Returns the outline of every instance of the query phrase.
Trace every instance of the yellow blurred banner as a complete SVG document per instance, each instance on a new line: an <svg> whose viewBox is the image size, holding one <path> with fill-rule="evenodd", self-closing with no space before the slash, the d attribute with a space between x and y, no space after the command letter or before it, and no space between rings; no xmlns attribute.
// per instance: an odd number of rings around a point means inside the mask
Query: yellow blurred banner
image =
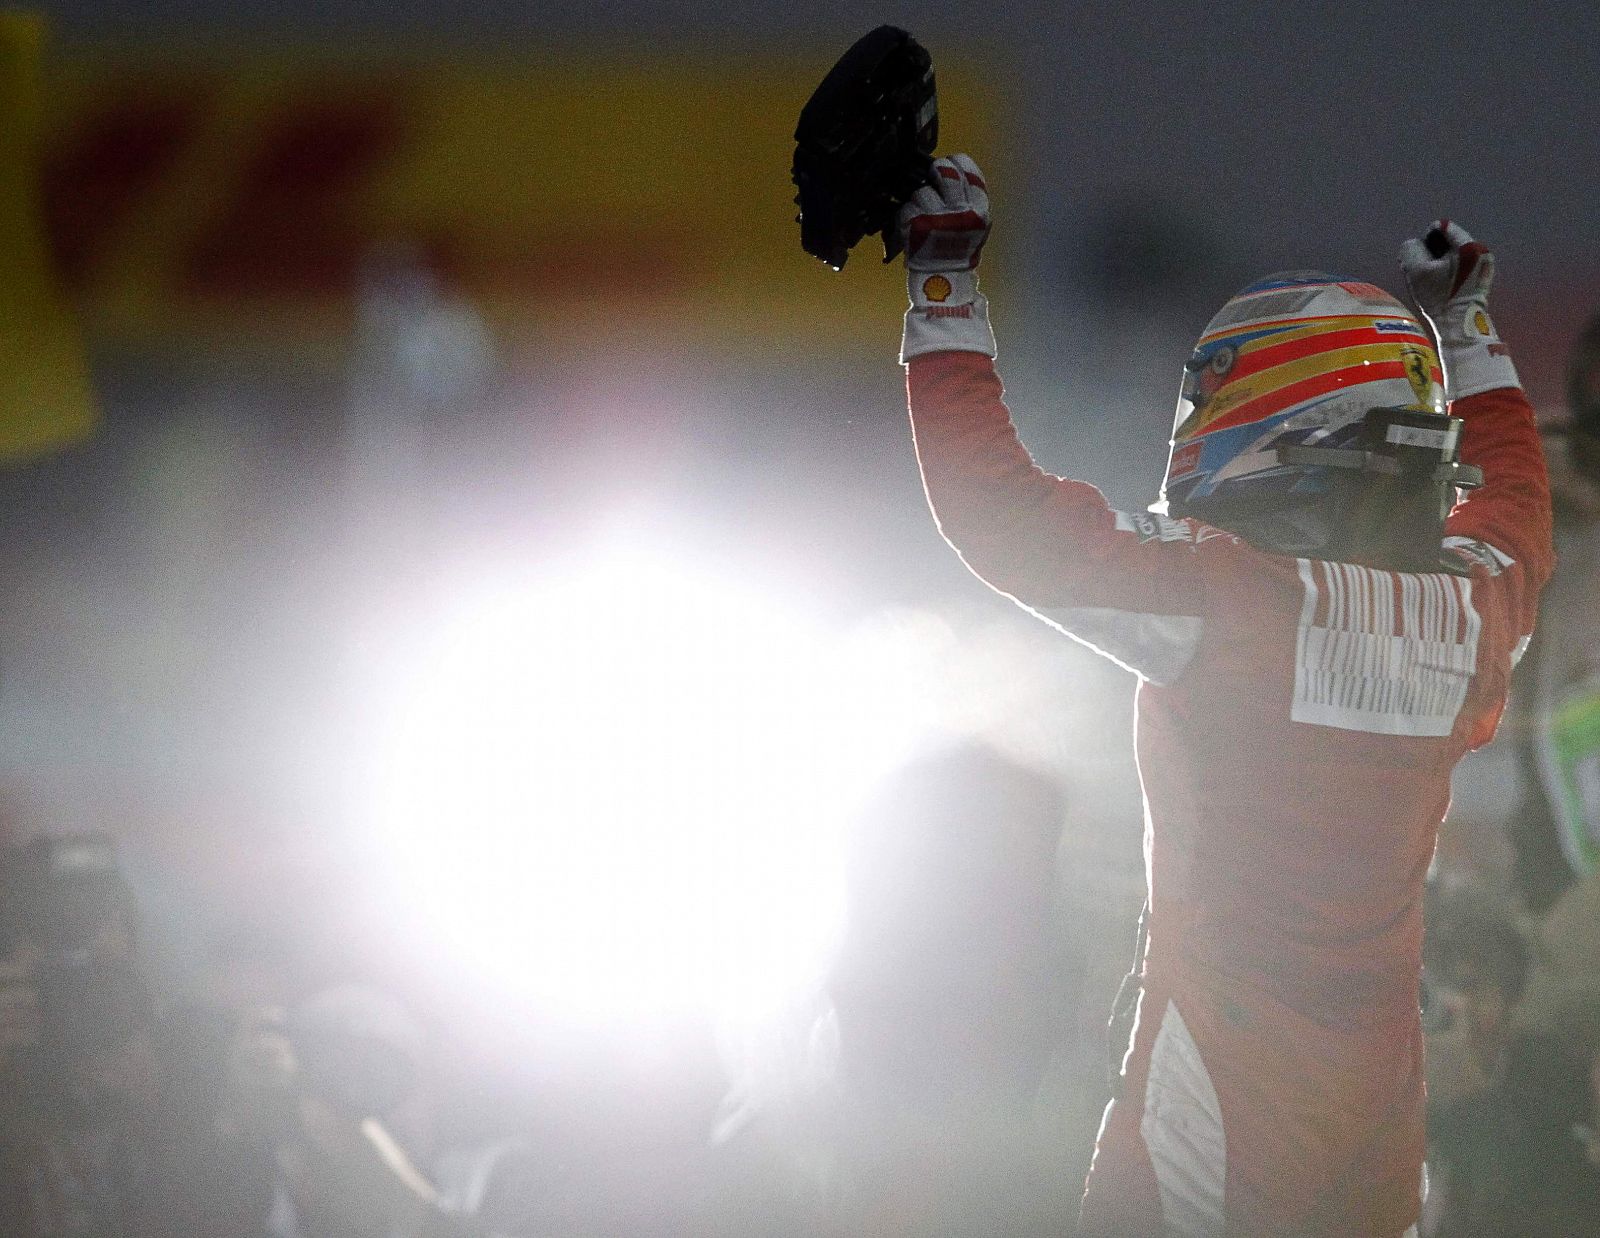
<svg viewBox="0 0 1600 1238"><path fill-rule="evenodd" d="M81 342L57 283L40 216L38 163L40 128L39 64L44 32L42 20L32 15L0 12L0 462L22 459L79 440L92 430L96 420Z"/></svg>
<svg viewBox="0 0 1600 1238"><path fill-rule="evenodd" d="M839 49L778 59L658 56L624 61L587 54L532 63L341 60L335 56L223 54L158 64L123 53L80 54L59 64L48 125L51 233L93 329L114 338L184 340L214 346L223 339L330 339L346 324L364 261L383 246L414 245L506 334L541 347L590 346L609 338L738 341L752 338L849 341L868 331L880 351L889 346L903 285L867 243L839 276L800 252L788 170L798 109ZM948 145L991 154L992 105L973 74L939 63Z"/></svg>

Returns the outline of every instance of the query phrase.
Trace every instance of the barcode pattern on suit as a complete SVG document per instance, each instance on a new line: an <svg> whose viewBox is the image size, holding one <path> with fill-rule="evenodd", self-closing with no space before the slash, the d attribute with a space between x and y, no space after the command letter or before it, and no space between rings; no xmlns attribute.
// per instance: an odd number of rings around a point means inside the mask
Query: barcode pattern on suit
<svg viewBox="0 0 1600 1238"><path fill-rule="evenodd" d="M1380 734L1416 736L1448 736L1467 697L1476 662L1481 620L1472 603L1471 579L1454 575L1394 573L1343 563L1299 559L1297 563L1305 594L1297 641L1294 694L1291 715L1294 721Z"/></svg>

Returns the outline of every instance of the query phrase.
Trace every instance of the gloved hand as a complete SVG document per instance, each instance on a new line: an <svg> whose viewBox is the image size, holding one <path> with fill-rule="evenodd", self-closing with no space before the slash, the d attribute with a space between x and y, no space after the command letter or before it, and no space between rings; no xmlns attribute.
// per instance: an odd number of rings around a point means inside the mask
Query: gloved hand
<svg viewBox="0 0 1600 1238"><path fill-rule="evenodd" d="M990 230L989 201L985 180L974 161L963 153L934 161L928 185L918 190L902 208L896 221L904 246L911 306L906 315L901 355L902 363L920 354L937 351L975 351L993 357L997 348L988 320L986 299L978 292L976 270Z"/></svg>
<svg viewBox="0 0 1600 1238"><path fill-rule="evenodd" d="M1432 225L1422 239L1407 239L1400 248L1400 264L1412 296L1433 327L1439 341L1449 397L1454 400L1496 388L1521 385L1506 347L1500 340L1485 308L1494 273L1494 255L1457 223L1442 218Z"/></svg>

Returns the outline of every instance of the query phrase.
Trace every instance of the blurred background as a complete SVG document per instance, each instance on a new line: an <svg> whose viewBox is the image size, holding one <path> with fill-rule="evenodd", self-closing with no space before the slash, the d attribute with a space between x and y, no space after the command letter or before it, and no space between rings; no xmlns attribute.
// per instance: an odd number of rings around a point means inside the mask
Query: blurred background
<svg viewBox="0 0 1600 1238"><path fill-rule="evenodd" d="M1563 365L1600 286L1592 195L1600 179L1591 60L1600 14L1591 4L1425 6L1322 19L1287 5L815 4L511 4L67 0L4 19L0 343L0 826L12 841L88 830L112 835L138 905L154 987L173 1000L290 1003L355 976L399 998L449 1051L455 1137L464 1143L527 1127L527 1113L639 1097L604 1062L693 1061L703 1032L725 1135L788 1106L849 1006L836 962L851 940L884 790L929 753L963 752L973 817L992 812L978 791L1040 778L1052 875L1044 943L1061 1004L1038 1077L1055 1080L1053 1174L1080 1182L1104 1090L1102 1017L1131 954L1143 883L1130 676L1026 619L967 575L928 517L906 428L896 347L904 283L866 244L837 275L800 253L788 174L795 115L821 74L854 38L883 20L909 27L932 51L940 81L942 146L969 151L989 174L997 222L984 267L1016 423L1043 466L1099 483L1116 506L1138 509L1155 496L1182 362L1209 313L1256 274L1316 266L1398 289L1397 244L1442 213L1463 220L1499 254L1498 321L1540 412L1561 413ZM1504 742L1463 766L1440 860L1449 882L1511 894L1507 822L1524 790Z"/></svg>

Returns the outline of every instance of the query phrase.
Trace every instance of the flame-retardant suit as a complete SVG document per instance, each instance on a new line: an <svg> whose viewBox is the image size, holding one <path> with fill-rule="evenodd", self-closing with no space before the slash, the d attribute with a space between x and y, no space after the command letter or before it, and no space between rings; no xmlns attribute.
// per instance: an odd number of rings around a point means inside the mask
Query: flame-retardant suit
<svg viewBox="0 0 1600 1238"><path fill-rule="evenodd" d="M903 354L917 455L938 527L972 570L992 587L1139 674L1137 756L1145 800L1149 907L1141 1005L1119 1092L1106 1114L1083 1206L1086 1234L1399 1234L1417 1222L1424 1143L1423 1050L1418 1008L1423 885L1457 760L1492 737L1552 559L1548 485L1530 406L1509 365L1461 366L1499 384L1455 400L1451 412L1465 421L1460 458L1483 469L1485 484L1449 516L1443 544L1462 572L1404 573L1269 553L1197 520L1113 511L1095 487L1041 472L1019 441L1003 400L985 304L947 236L966 214L987 223L987 194L980 202L914 202L903 212L913 293ZM918 252L943 254L944 266L917 267ZM958 157L956 171L984 188L975 168Z"/></svg>

